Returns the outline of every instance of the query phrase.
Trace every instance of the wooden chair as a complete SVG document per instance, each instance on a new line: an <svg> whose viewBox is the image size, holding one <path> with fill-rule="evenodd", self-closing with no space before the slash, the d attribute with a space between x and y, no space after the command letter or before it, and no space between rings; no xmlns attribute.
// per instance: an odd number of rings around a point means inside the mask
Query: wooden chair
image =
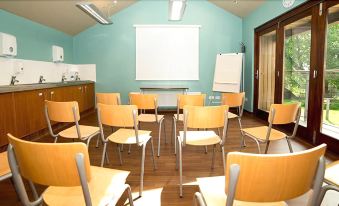
<svg viewBox="0 0 339 206"><path fill-rule="evenodd" d="M222 176L202 178L197 178L201 194L195 194L195 202L202 206L208 205L219 206L230 206L234 205L249 206L283 206L287 205L284 201L296 198L306 193L312 189L313 190L308 201L307 205L311 206L315 205L319 195L324 174L324 169L325 165L323 156L327 145L323 144L319 146L305 151L288 154L272 154L268 155L243 153L239 152L231 152L227 154L226 177Z"/></svg>
<svg viewBox="0 0 339 206"><path fill-rule="evenodd" d="M111 105L120 105L121 103L120 93L96 93L96 103L99 103Z"/></svg>
<svg viewBox="0 0 339 206"><path fill-rule="evenodd" d="M7 152L4 152L0 153L0 181L2 181L12 177L12 172L11 174L10 168L8 162Z"/></svg>
<svg viewBox="0 0 339 206"><path fill-rule="evenodd" d="M54 142L57 142L58 136L65 138L75 139L79 139L82 141L87 141L87 147L92 138L100 133L99 127L88 126L84 125L79 125L80 117L78 104L76 101L68 102L59 102L49 101L45 100L45 115L49 130L50 135L55 138ZM62 131L57 134L54 134L51 124L51 121L57 122L70 123L75 123L75 125Z"/></svg>
<svg viewBox="0 0 339 206"><path fill-rule="evenodd" d="M326 166L325 174L324 178L324 182L327 184L323 186L320 195L318 205L320 206L325 195L328 190L333 190L339 192L339 160L336 161L331 163Z"/></svg>
<svg viewBox="0 0 339 206"><path fill-rule="evenodd" d="M265 143L266 145L265 153L267 153L270 142L271 141L286 139L291 153L293 152L292 146L290 142L290 139L294 138L296 134L299 122L300 116L300 105L296 103L291 104L272 104L270 110L269 116L268 118L269 126L262 126L250 128L242 129L242 138L243 138L242 142L244 142L244 136L247 136L253 139L257 144L258 150L260 154L261 152L259 143ZM289 124L294 122L294 130L290 136L276 129L272 128L273 125L278 125Z"/></svg>
<svg viewBox="0 0 339 206"><path fill-rule="evenodd" d="M121 102L120 93L96 93L96 104L100 103L104 104L113 105L121 105ZM100 146L99 145L99 137L97 140L96 147ZM113 129L112 127L112 131L113 133Z"/></svg>
<svg viewBox="0 0 339 206"><path fill-rule="evenodd" d="M136 105L137 107L141 112L138 117L138 121L140 122L151 123L157 123L159 126L158 143L158 147L157 156L159 157L160 156L160 152L161 132L162 124L164 120L164 115L158 115L158 104L157 100L158 96L154 94L146 94L134 93L130 93L129 96L129 103L132 105ZM154 114L144 114L145 110L154 110ZM166 133L165 124L164 125L164 129L165 143L167 143L166 137Z"/></svg>
<svg viewBox="0 0 339 206"><path fill-rule="evenodd" d="M172 125L173 130L173 134L175 145L175 155L177 152L176 144L177 146L176 137L176 125L178 121L183 122L184 116L184 115L180 113L180 109L181 111L183 109L185 105L196 106L204 106L205 104L205 102L206 94L181 94L177 95L177 112L173 117L173 127Z"/></svg>
<svg viewBox="0 0 339 206"><path fill-rule="evenodd" d="M226 104L221 106L210 106L206 107L202 106L184 106L184 131L179 131L178 141L179 155L177 155L177 162L179 161L179 170L180 175L179 179L180 185L180 197L184 196L183 195L182 180L182 150L185 145L200 146L204 146L213 145L212 165L211 166L212 170L214 167L215 151L216 145L220 145L222 152L223 169L225 167L224 144L227 133L228 119L228 112L229 108ZM218 135L211 129L218 129L223 127L222 137L219 133ZM204 129L204 131L188 131L189 128L194 129Z"/></svg>
<svg viewBox="0 0 339 206"><path fill-rule="evenodd" d="M8 133L9 141L8 153L10 166L13 175L13 179L18 191L18 195L23 205L39 205L43 202L49 205L84 205L88 206L93 205L115 205L125 191L128 190L129 202L133 206L133 202L129 185L125 184L126 179L129 174L129 171L116 170L92 166L90 164L87 146L83 143L38 143L25 141L14 137ZM22 177L36 184L49 186L44 192L33 201L29 200L23 181Z"/></svg>
<svg viewBox="0 0 339 206"><path fill-rule="evenodd" d="M122 161L120 145L127 144L129 145L136 144L142 148L141 165L140 180L140 184L139 195L142 196L143 187L144 165L146 144L151 140L151 147L152 151L153 163L154 170L156 169L156 165L154 155L154 150L152 137L150 135L151 131L138 130L138 111L136 105L107 105L98 103L97 107L98 113L98 118L102 140L104 143L104 147L102 157L101 166L103 166L105 160L107 143L110 141L117 144L117 150L119 155L120 163L122 166ZM117 131L113 133L106 138L104 136L103 125L114 127L121 127Z"/></svg>
<svg viewBox="0 0 339 206"><path fill-rule="evenodd" d="M237 118L239 125L241 133L242 131L242 125L241 120L243 113L245 98L245 92L240 92L242 93L222 93L221 96L221 105L228 105L230 109L231 108L236 108L237 110L237 114L235 114L231 112L228 113L228 117L229 119L233 119ZM243 147L244 145L245 147L245 143L244 141L241 143Z"/></svg>

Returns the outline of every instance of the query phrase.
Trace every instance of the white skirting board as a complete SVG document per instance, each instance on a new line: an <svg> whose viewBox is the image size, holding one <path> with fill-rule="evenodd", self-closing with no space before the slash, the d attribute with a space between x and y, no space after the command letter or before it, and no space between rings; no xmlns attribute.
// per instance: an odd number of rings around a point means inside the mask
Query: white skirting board
<svg viewBox="0 0 339 206"><path fill-rule="evenodd" d="M46 81L44 82L60 82L63 74L66 76L66 81L75 80L70 77L74 77L76 72L78 72L81 80L87 80L96 81L96 64L76 65L72 64L58 63L39 61L28 60L18 59L4 58L0 57L0 85L9 85L11 80L11 76L16 76L16 79L20 81L16 84L29 84L38 83L40 75L42 75Z"/></svg>

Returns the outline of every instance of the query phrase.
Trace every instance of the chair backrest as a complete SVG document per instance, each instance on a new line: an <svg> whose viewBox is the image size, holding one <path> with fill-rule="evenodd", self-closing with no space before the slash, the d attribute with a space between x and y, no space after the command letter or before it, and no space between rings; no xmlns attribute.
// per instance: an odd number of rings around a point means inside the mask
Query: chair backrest
<svg viewBox="0 0 339 206"><path fill-rule="evenodd" d="M292 123L297 120L298 114L299 116L300 111L297 111L300 109L300 105L297 103L292 103L290 104L272 104L270 108L270 112L269 115L268 120L270 123L272 116L273 118L273 119L272 124L287 124ZM273 112L274 114L274 118L273 116Z"/></svg>
<svg viewBox="0 0 339 206"><path fill-rule="evenodd" d="M58 102L45 100L45 106L47 110L48 119L57 122L72 122L79 121L80 119L79 107L77 102L76 101L66 102ZM73 108L75 109L75 116L74 118ZM75 119L76 116L77 119Z"/></svg>
<svg viewBox="0 0 339 206"><path fill-rule="evenodd" d="M187 126L187 128L195 128L193 129L203 128L207 129L218 128L224 127L225 121L225 114L226 116L229 108L227 105L222 105L220 106L184 106L184 122L186 122Z"/></svg>
<svg viewBox="0 0 339 206"><path fill-rule="evenodd" d="M99 103L111 105L120 105L121 103L120 93L96 93L96 101L97 105Z"/></svg>
<svg viewBox="0 0 339 206"><path fill-rule="evenodd" d="M14 137L8 133L9 142L13 147L16 159L20 172L21 176L35 183L48 186L79 186L81 185L76 163L75 158L76 154L81 153L84 155L86 173L88 182L91 178L90 164L88 152L88 149L84 143L41 143L25 141Z"/></svg>
<svg viewBox="0 0 339 206"><path fill-rule="evenodd" d="M206 94L181 94L177 95L177 108L179 109L183 109L185 105L196 106L204 106L205 102Z"/></svg>
<svg viewBox="0 0 339 206"><path fill-rule="evenodd" d="M226 182L225 187L226 194L229 194L230 166L236 164L240 166L240 170L235 192L235 199L240 201L259 202L272 202L288 200L299 196L305 193L311 189L314 182L320 158L324 155L326 148L326 143L319 146L305 151L295 153L283 154L271 154L269 155L234 152L228 153L226 164Z"/></svg>
<svg viewBox="0 0 339 206"><path fill-rule="evenodd" d="M137 109L157 109L157 101L158 95L154 94L148 94L134 93L130 93L129 96L130 103L131 105L135 105L139 108Z"/></svg>
<svg viewBox="0 0 339 206"><path fill-rule="evenodd" d="M136 123L138 123L137 116L137 111L138 109L136 105L110 105L98 103L97 106L99 114L100 122L105 125L116 127L134 127L134 117L133 113L135 113Z"/></svg>
<svg viewBox="0 0 339 206"><path fill-rule="evenodd" d="M228 105L230 108L239 107L243 106L244 102L245 94L245 92L240 92L242 93L222 93L222 97L221 104L224 105Z"/></svg>

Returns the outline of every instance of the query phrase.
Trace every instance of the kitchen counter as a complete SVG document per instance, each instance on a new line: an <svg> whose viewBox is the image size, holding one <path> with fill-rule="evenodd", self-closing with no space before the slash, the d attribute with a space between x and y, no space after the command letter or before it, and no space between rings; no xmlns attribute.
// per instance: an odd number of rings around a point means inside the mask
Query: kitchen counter
<svg viewBox="0 0 339 206"><path fill-rule="evenodd" d="M59 87L63 87L80 85L92 83L94 83L93 81L85 80L83 81L75 81L55 82L50 82L44 83L38 84L40 83L32 84L26 84L8 85L0 86L0 94L3 93L17 92L33 90L42 89L52 88Z"/></svg>

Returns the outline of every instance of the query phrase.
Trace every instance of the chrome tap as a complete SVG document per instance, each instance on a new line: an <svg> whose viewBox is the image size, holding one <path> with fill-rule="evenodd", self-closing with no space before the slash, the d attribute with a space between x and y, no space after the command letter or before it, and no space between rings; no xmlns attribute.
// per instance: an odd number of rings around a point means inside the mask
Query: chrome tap
<svg viewBox="0 0 339 206"><path fill-rule="evenodd" d="M16 79L16 76L11 76L11 80L10 85L16 85L14 84L20 81Z"/></svg>
<svg viewBox="0 0 339 206"><path fill-rule="evenodd" d="M39 79L39 84L41 84L45 81L47 81L43 78L42 74Z"/></svg>
<svg viewBox="0 0 339 206"><path fill-rule="evenodd" d="M75 81L80 81L80 77L78 72L75 72Z"/></svg>
<svg viewBox="0 0 339 206"><path fill-rule="evenodd" d="M67 78L66 78L65 74L62 74L62 79L61 80L63 84Z"/></svg>

